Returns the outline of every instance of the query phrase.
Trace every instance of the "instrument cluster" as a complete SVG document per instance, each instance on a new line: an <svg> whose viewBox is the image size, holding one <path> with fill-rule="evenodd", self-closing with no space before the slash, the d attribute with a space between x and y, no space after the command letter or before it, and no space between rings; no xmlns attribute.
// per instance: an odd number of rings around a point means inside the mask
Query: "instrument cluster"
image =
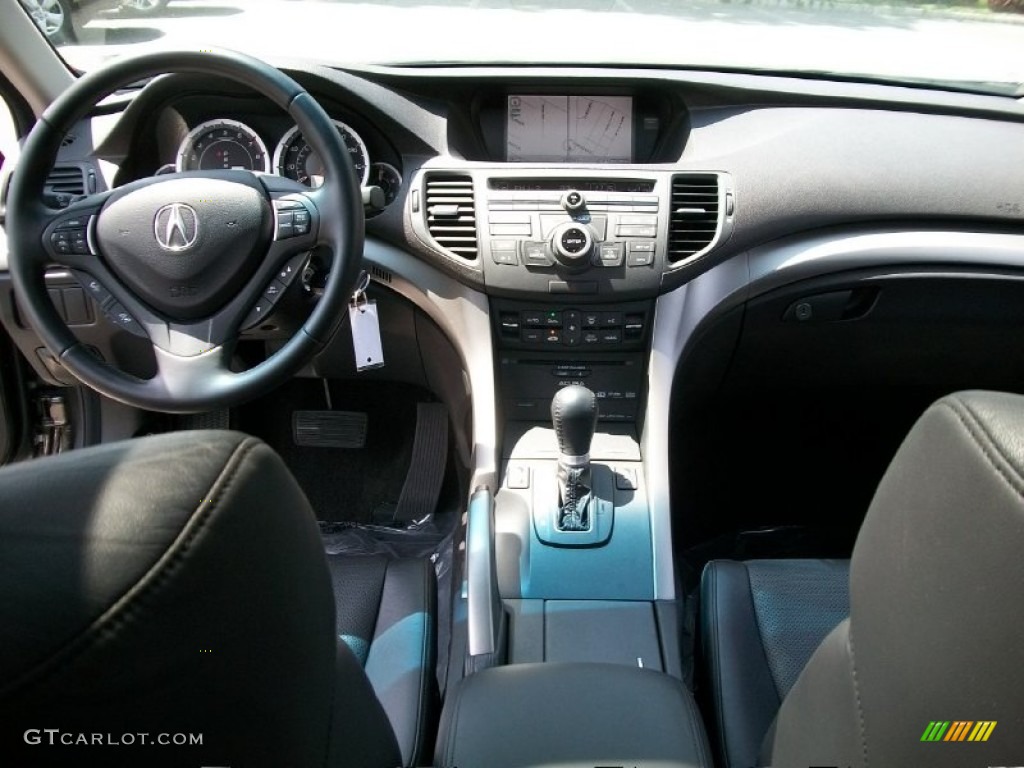
<svg viewBox="0 0 1024 768"><path fill-rule="evenodd" d="M282 135L271 153L258 132L241 121L227 118L216 118L199 123L189 131L178 147L174 165L174 171L243 169L261 173L273 173L292 179L310 187L318 187L325 181L323 164L301 134L298 126L293 126ZM401 174L394 166L384 162L373 162L363 139L354 129L339 120L334 120L335 125L350 155L352 164L361 186L373 185L381 187L387 204L396 197L402 182Z"/></svg>

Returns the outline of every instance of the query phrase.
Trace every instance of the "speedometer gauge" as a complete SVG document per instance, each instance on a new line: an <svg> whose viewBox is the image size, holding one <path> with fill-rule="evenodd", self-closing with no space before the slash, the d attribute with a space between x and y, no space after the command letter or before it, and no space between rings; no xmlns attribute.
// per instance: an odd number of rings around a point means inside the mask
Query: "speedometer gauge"
<svg viewBox="0 0 1024 768"><path fill-rule="evenodd" d="M202 123L190 131L179 148L175 167L178 171L239 169L269 173L270 167L268 151L261 138L253 129L238 121L227 119L217 119Z"/></svg>
<svg viewBox="0 0 1024 768"><path fill-rule="evenodd" d="M295 126L285 134L277 145L274 156L274 166L278 174L312 187L319 187L324 181L324 168L321 161ZM348 151L359 182L362 186L366 186L369 170L369 154L363 141L356 132L340 121L333 121Z"/></svg>

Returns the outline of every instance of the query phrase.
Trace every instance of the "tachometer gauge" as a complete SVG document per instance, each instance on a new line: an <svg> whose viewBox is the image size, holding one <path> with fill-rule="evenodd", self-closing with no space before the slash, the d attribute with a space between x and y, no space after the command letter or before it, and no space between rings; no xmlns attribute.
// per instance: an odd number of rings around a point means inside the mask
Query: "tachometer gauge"
<svg viewBox="0 0 1024 768"><path fill-rule="evenodd" d="M177 171L240 169L270 173L269 157L266 145L254 130L239 121L227 119L217 119L200 124L191 130L179 148L176 163Z"/></svg>
<svg viewBox="0 0 1024 768"><path fill-rule="evenodd" d="M323 164L295 126L284 135L277 146L274 155L274 166L278 174L297 181L307 186L318 187L323 184L324 174ZM363 141L356 132L340 121L333 121L348 151L360 185L366 186L369 170L369 154Z"/></svg>

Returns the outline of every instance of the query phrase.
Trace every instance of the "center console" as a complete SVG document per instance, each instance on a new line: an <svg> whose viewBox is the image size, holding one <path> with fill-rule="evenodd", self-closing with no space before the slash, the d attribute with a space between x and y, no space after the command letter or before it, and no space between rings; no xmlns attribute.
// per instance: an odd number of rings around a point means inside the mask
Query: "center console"
<svg viewBox="0 0 1024 768"><path fill-rule="evenodd" d="M679 603L658 587L661 568L671 567L670 544L653 540L669 510L653 507L647 476L640 442L645 420L668 415L647 413L647 387L656 302L664 273L714 247L727 227L730 190L724 173L693 174L604 168L555 173L523 164L465 169L460 176L424 168L419 218L412 217L413 227L427 244L481 276L489 299L501 450L498 488L479 487L468 517L468 674L447 702L438 756L441 765L620 764L709 765L705 738L693 700L683 684ZM588 744L567 723L566 716L590 733L608 737ZM622 724L641 711L645 722L641 733ZM527 145L518 134L507 150L523 154Z"/></svg>
<svg viewBox="0 0 1024 768"><path fill-rule="evenodd" d="M479 257L490 299L502 446L501 484L494 496L495 577L499 596L508 614L507 660L517 664L533 662L602 662L679 673L676 604L656 595L652 516L668 511L651 509L639 438L645 416L647 375L657 292L663 271L670 267L673 211L685 204L672 196L671 176L659 173L633 174L613 170L556 175L506 166L498 174L476 173ZM585 505L579 518L566 515L567 499L577 497L578 486L564 482L574 473L558 423L568 392L586 391L593 401L596 420L586 447Z"/></svg>
<svg viewBox="0 0 1024 768"><path fill-rule="evenodd" d="M449 694L441 721L434 764L441 767L484 766L491 768L525 768L529 766L558 766L562 768L631 767L636 768L711 768L712 761L700 715L689 691L677 679L645 670L604 664L571 663L520 665L485 670L462 680Z"/></svg>

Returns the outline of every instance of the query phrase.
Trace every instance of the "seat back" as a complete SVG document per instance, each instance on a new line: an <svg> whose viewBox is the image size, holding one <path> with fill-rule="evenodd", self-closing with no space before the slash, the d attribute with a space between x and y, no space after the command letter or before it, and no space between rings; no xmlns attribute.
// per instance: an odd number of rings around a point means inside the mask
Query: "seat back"
<svg viewBox="0 0 1024 768"><path fill-rule="evenodd" d="M305 497L277 455L259 440L232 432L190 432L126 441L0 470L0 742L5 764L30 766L75 759L109 765L326 765L332 757L347 765L384 766L400 762L392 733L357 661L335 641L332 587L317 527Z"/></svg>
<svg viewBox="0 0 1024 768"><path fill-rule="evenodd" d="M834 627L849 614L849 560L779 559L746 561L716 560L708 563L702 575L700 604L701 624L702 687L718 764L725 768L748 768L756 764L764 737L776 717L780 705L816 648Z"/></svg>
<svg viewBox="0 0 1024 768"><path fill-rule="evenodd" d="M1024 397L969 391L941 399L923 415L903 443L878 488L857 541L851 564L851 614L818 647L779 710L773 740L765 750L772 766L996 766L1019 765L1024 755L1024 502Z"/></svg>

